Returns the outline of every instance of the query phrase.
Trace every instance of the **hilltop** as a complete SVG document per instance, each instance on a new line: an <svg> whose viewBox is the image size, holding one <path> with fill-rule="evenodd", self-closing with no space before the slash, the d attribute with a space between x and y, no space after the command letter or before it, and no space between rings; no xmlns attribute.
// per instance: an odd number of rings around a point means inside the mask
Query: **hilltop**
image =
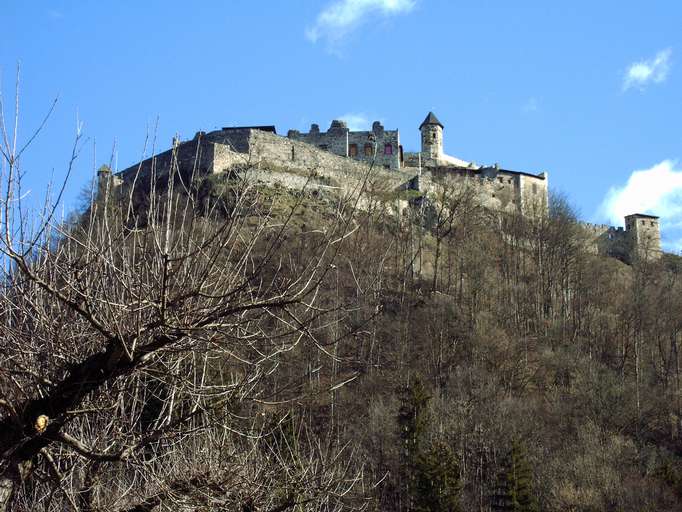
<svg viewBox="0 0 682 512"><path fill-rule="evenodd" d="M4 250L15 263L3 299L4 403L0 441L6 461L2 492L15 511L75 507L85 510L283 510L509 510L514 499L523 510L677 510L682 496L682 456L678 345L681 328L680 261L669 255L636 254L627 263L594 251L594 240L564 201L533 192L532 184L548 178L487 167L424 167L421 174L354 160L255 127L201 134L118 174L102 166L93 200L71 225L45 225L44 237L2 240ZM498 187L524 190L528 196L498 197Z"/></svg>

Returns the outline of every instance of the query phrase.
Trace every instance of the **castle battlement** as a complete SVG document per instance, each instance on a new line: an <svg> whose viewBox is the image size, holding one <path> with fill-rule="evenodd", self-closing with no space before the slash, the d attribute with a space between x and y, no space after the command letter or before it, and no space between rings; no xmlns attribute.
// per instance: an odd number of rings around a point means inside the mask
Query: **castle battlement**
<svg viewBox="0 0 682 512"><path fill-rule="evenodd" d="M303 133L297 130L288 130L287 138L297 141L305 142L336 155L341 156L368 163L372 162L385 168L395 170L401 168L403 150L399 140L399 130L386 130L379 121L374 121L371 131L351 131L344 121L333 120L327 132L321 132L318 124L312 124L309 132Z"/></svg>
<svg viewBox="0 0 682 512"><path fill-rule="evenodd" d="M580 223L588 238L588 247L593 253L616 257L625 261L631 261L637 258L652 259L657 259L661 256L659 219L655 216L640 214L633 214L625 217L625 227L617 227L605 224L595 224L584 222Z"/></svg>

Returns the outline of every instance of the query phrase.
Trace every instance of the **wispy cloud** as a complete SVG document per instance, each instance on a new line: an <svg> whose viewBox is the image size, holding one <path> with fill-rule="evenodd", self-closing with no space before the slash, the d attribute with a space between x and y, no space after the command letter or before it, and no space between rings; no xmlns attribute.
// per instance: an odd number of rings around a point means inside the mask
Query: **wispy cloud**
<svg viewBox="0 0 682 512"><path fill-rule="evenodd" d="M314 43L320 40L325 40L330 46L334 46L356 29L363 24L371 21L376 22L378 18L384 18L409 12L414 8L416 0L336 0L319 13L314 24L306 29L306 37Z"/></svg>
<svg viewBox="0 0 682 512"><path fill-rule="evenodd" d="M664 248L677 251L682 250L682 238L680 238L682 227L682 170L677 161L665 160L647 169L633 171L627 181L625 185L610 188L599 209L599 216L614 224L622 224L624 216L633 213L648 213L660 216ZM674 237L679 238L680 245L670 240Z"/></svg>
<svg viewBox="0 0 682 512"><path fill-rule="evenodd" d="M536 112L539 110L539 103L538 99L534 97L529 97L522 106L521 110L525 113L529 113Z"/></svg>
<svg viewBox="0 0 682 512"><path fill-rule="evenodd" d="M54 19L60 19L64 18L64 14L60 11L55 9L48 9L47 12L48 16Z"/></svg>
<svg viewBox="0 0 682 512"><path fill-rule="evenodd" d="M338 117L339 120L345 121L348 127L351 131L355 131L368 130L370 126L370 122L368 117L363 113L348 113Z"/></svg>
<svg viewBox="0 0 682 512"><path fill-rule="evenodd" d="M627 90L634 87L641 89L652 83L662 83L667 79L670 69L670 64L672 49L668 48L657 53L653 58L633 63L628 67L623 80L623 90Z"/></svg>

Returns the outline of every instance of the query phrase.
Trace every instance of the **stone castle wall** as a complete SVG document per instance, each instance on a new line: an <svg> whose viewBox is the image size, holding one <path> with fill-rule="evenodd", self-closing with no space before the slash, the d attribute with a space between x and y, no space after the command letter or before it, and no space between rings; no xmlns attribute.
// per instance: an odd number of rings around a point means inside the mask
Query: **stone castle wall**
<svg viewBox="0 0 682 512"><path fill-rule="evenodd" d="M481 168L478 165L446 154L442 154L437 158L432 158L427 154L420 152L405 152L403 160L403 167L409 167L418 168L421 163L421 168L436 167L454 167L474 169L475 170Z"/></svg>
<svg viewBox="0 0 682 512"><path fill-rule="evenodd" d="M511 171L500 170L494 167L473 169L465 167L439 167L422 169L422 174L420 178L420 190L427 192L434 192L440 184L445 184L470 190L478 199L479 203L488 208L507 213L520 213L526 215L545 215L547 211L548 197L548 181L546 176L533 176ZM406 168L405 171L418 172L418 169Z"/></svg>
<svg viewBox="0 0 682 512"><path fill-rule="evenodd" d="M637 257L648 259L656 259L660 257L661 249L660 228L658 218L654 216L639 214L625 216L625 223L626 229L630 234L633 246L637 252Z"/></svg>
<svg viewBox="0 0 682 512"><path fill-rule="evenodd" d="M167 173L175 157L175 161L179 171L188 176L192 174L203 174L212 172L215 164L215 144L196 138L190 141L179 143L173 148L146 159L118 173L119 178L125 181L136 179L150 179L153 173L160 175Z"/></svg>
<svg viewBox="0 0 682 512"><path fill-rule="evenodd" d="M398 130L387 130L378 122L373 123L372 131L350 131L343 121L334 120L327 132L320 132L318 125L313 124L309 133L302 133L296 130L290 130L287 135L289 139L306 143L339 156L350 156L356 160L368 163L375 160L376 164L389 169L399 169L401 164L400 155L401 150ZM356 153L352 154L354 145Z"/></svg>
<svg viewBox="0 0 682 512"><path fill-rule="evenodd" d="M369 164L321 150L309 144L255 129L227 129L208 133L198 132L192 140L181 142L172 148L118 173L117 178L127 183L135 179L144 181L150 179L154 169L157 176L163 176L169 171L175 153L177 169L183 176L202 174L222 173L231 170L245 171L249 178L261 182L295 188L307 185L314 188L331 188L342 194L352 194L357 192L362 181L371 172L371 179L367 185L376 191L388 192L399 188L406 178L402 173L391 171L376 165L372 168Z"/></svg>
<svg viewBox="0 0 682 512"><path fill-rule="evenodd" d="M630 241L628 233L621 227L616 227L604 224L594 224L581 222L580 225L585 235L586 243L585 247L589 253L615 257L624 260L628 260L630 252Z"/></svg>
<svg viewBox="0 0 682 512"><path fill-rule="evenodd" d="M659 259L661 255L660 244L660 235L658 221L656 217L645 215L638 214L625 217L625 228L602 224L580 223L586 238L586 248L590 253L614 257L630 263L637 258L651 260Z"/></svg>
<svg viewBox="0 0 682 512"><path fill-rule="evenodd" d="M546 215L548 210L549 201L548 196L548 181L546 173L536 176L521 173L518 175L519 181L519 191L520 195L519 199L522 212L529 212L537 210L541 214Z"/></svg>
<svg viewBox="0 0 682 512"><path fill-rule="evenodd" d="M236 167L248 169L261 180L285 184L293 179L292 173L316 171L333 182L337 187L350 190L369 170L368 163L322 150L305 142L254 129L225 129L208 133L198 132L192 140L181 142L175 148L178 168L183 175L220 173ZM445 183L472 191L479 203L491 209L505 212L530 214L538 200L546 211L547 191L547 177L537 177L495 168L441 167L423 169L422 174L418 180L411 179L420 172L417 168L405 168L397 170L387 170L374 164L373 176L380 176L385 190L402 189L415 189L424 193L437 193L438 187ZM172 149L161 153L119 173L120 177L126 180L139 172L142 178L149 176L153 167L160 174L170 169L173 153ZM256 172L260 167L267 169L289 171L289 176Z"/></svg>

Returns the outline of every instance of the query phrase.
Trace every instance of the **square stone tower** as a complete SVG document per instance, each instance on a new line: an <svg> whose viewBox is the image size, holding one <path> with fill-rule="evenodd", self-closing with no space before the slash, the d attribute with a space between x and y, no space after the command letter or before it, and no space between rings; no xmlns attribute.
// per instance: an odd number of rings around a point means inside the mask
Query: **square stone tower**
<svg viewBox="0 0 682 512"><path fill-rule="evenodd" d="M654 260L660 258L661 252L659 217L645 214L633 214L625 217L626 231L630 239L631 249L631 258L641 258L649 260Z"/></svg>

